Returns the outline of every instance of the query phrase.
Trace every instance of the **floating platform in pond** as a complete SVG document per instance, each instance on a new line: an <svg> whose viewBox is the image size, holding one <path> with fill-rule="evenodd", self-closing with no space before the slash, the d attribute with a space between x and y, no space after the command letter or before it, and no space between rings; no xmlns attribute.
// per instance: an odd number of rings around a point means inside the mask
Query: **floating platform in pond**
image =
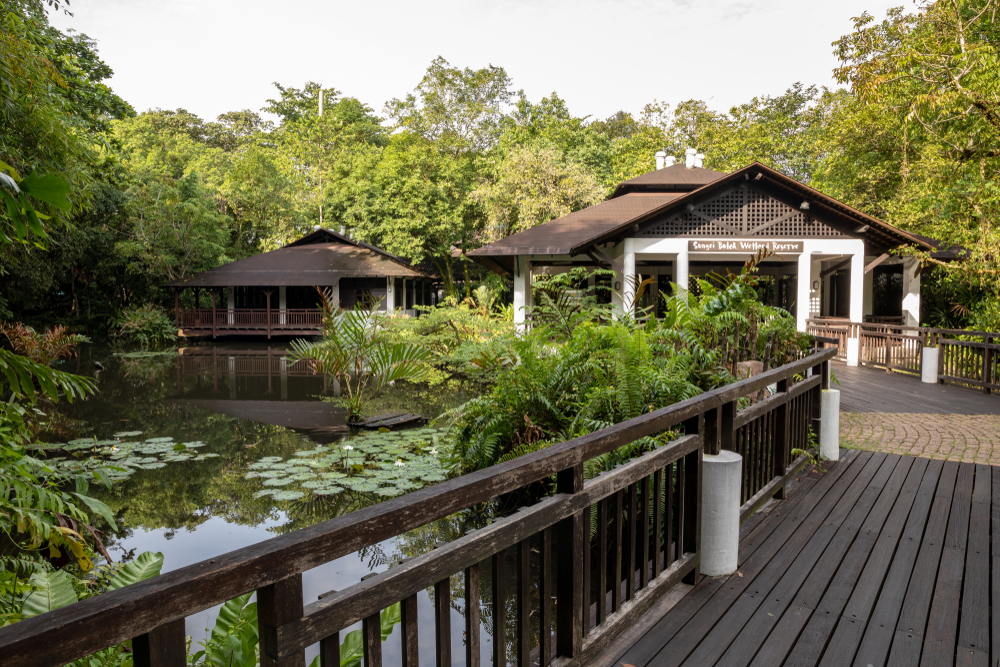
<svg viewBox="0 0 1000 667"><path fill-rule="evenodd" d="M401 411L373 416L360 421L348 422L350 426L372 429L384 427L388 428L400 426L423 420L422 415Z"/></svg>

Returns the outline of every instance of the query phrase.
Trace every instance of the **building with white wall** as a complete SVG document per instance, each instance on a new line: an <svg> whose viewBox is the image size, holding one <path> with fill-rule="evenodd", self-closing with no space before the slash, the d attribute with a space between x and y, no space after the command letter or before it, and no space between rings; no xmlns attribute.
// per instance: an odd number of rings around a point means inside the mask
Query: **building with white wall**
<svg viewBox="0 0 1000 667"><path fill-rule="evenodd" d="M700 156L689 150L688 163L672 165L672 159L657 155L658 169L621 183L607 201L513 235L468 253L490 269L513 276L515 320L524 323L526 306L531 306L531 284L534 275L566 271L575 266L603 267L614 270L613 301L624 308L634 307L633 291L642 280L655 279L648 304L659 304L658 291L690 286L691 277L737 270L762 247L773 251L758 270L768 287L766 298L794 314L801 331L809 318L832 317L858 322L880 318L917 326L920 321L920 275L916 261L892 255L893 250L909 245L931 251L936 250L934 241L913 235L863 213L758 162L728 174L700 167Z"/></svg>

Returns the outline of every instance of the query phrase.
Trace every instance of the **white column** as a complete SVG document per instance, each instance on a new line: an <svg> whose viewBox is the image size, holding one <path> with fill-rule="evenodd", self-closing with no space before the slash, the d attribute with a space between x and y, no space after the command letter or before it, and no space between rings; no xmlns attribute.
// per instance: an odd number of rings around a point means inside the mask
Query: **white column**
<svg viewBox="0 0 1000 667"><path fill-rule="evenodd" d="M810 261L809 298L809 319L820 317L822 312L822 291L821 287L822 261L820 260Z"/></svg>
<svg viewBox="0 0 1000 667"><path fill-rule="evenodd" d="M859 250L852 254L850 266L850 300L849 317L852 322L863 322L864 300L864 269L865 261L863 245Z"/></svg>
<svg viewBox="0 0 1000 667"><path fill-rule="evenodd" d="M839 418L840 390L826 389L821 391L821 414L819 447L821 460L834 461L839 460Z"/></svg>
<svg viewBox="0 0 1000 667"><path fill-rule="evenodd" d="M626 239L626 251L623 256L623 265L624 271L622 283L622 291L623 311L630 315L634 316L635 312L636 277L635 260L635 253L630 251L628 247L630 239Z"/></svg>
<svg viewBox="0 0 1000 667"><path fill-rule="evenodd" d="M387 284L387 289L385 302L386 308L386 312L391 315L395 309L395 305L394 300L395 298L393 286L394 280L391 276L386 278Z"/></svg>
<svg viewBox="0 0 1000 667"><path fill-rule="evenodd" d="M685 290L689 288L689 259L688 252L685 250L677 253L674 265L674 271L673 282Z"/></svg>
<svg viewBox="0 0 1000 667"><path fill-rule="evenodd" d="M737 570L740 520L740 491L742 472L742 457L734 452L725 450L718 455L707 455L703 456L702 479L702 513L701 518L700 573L706 576L716 576L732 574Z"/></svg>
<svg viewBox="0 0 1000 667"><path fill-rule="evenodd" d="M902 312L907 326L920 326L920 277L917 273L919 266L918 260L906 256L903 263L903 293Z"/></svg>
<svg viewBox="0 0 1000 667"><path fill-rule="evenodd" d="M235 295L235 287L227 287L227 323L231 325L234 324Z"/></svg>
<svg viewBox="0 0 1000 667"><path fill-rule="evenodd" d="M863 304L862 317L868 316L873 314L874 270L864 273L863 282ZM865 263L870 262L872 258L865 257Z"/></svg>
<svg viewBox="0 0 1000 667"><path fill-rule="evenodd" d="M810 255L806 251L805 247L803 253L799 255L798 262L796 305L796 315L797 329L804 332L806 329L806 321L809 315L810 305L811 280L812 270L812 260Z"/></svg>
<svg viewBox="0 0 1000 667"><path fill-rule="evenodd" d="M529 262L519 257L515 257L514 286L513 302L514 312L514 321L519 331L523 332L525 328L527 299L527 295L529 287L529 278L527 270Z"/></svg>
<svg viewBox="0 0 1000 667"><path fill-rule="evenodd" d="M287 294L285 286L279 286L279 323L283 325L288 323L286 314L287 306L287 301L286 296Z"/></svg>

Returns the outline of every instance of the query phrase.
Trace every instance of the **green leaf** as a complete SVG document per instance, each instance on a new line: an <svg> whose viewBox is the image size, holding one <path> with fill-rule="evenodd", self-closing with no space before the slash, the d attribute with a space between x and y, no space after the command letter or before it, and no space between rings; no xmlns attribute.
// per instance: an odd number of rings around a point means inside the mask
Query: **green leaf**
<svg viewBox="0 0 1000 667"><path fill-rule="evenodd" d="M48 203L65 212L69 212L73 206L68 198L70 187L65 180L54 174L48 174L44 176L40 176L33 170L32 173L25 177L20 184L22 191L26 192L36 199Z"/></svg>
<svg viewBox="0 0 1000 667"><path fill-rule="evenodd" d="M340 647L340 663L341 667L360 667L363 654L363 636L361 630L355 630L347 634Z"/></svg>
<svg viewBox="0 0 1000 667"><path fill-rule="evenodd" d="M118 529L113 517L111 509L103 502L94 498L78 493L73 493L87 505L89 509L106 520L113 530L117 531Z"/></svg>
<svg viewBox="0 0 1000 667"><path fill-rule="evenodd" d="M108 585L108 590L115 590L134 583L159 575L164 559L163 554L158 552L144 552L132 561L123 565Z"/></svg>
<svg viewBox="0 0 1000 667"><path fill-rule="evenodd" d="M257 657L255 649L259 640L257 626L257 604L248 602L253 594L249 593L228 601L222 606L206 650L206 664L211 664L217 667L257 667Z"/></svg>
<svg viewBox="0 0 1000 667"><path fill-rule="evenodd" d="M73 584L74 579L70 574L61 570L49 572L37 572L31 576L28 583L36 589L27 595L21 607L21 615L25 618L42 614L68 605L78 601Z"/></svg>

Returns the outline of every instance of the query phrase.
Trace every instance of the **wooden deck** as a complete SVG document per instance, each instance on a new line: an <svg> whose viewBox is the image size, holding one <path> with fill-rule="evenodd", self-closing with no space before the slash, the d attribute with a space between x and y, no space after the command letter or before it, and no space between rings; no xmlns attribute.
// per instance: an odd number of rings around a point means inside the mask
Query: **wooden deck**
<svg viewBox="0 0 1000 667"><path fill-rule="evenodd" d="M649 614L630 632L628 645L612 647L601 656L600 665L689 666L857 665L861 667L928 665L996 665L1000 656L1000 613L991 617L991 603L1000 604L1000 567L990 568L1000 557L1000 467L851 451L826 474L806 474L788 500L772 503L768 514L760 513L744 526L737 575L703 579L664 614Z"/></svg>
<svg viewBox="0 0 1000 667"><path fill-rule="evenodd" d="M983 394L978 390L960 386L923 383L918 376L862 367L850 367L842 363L836 363L831 367L840 385L832 383L833 388L841 390L841 411L846 412L863 412L919 414L1000 414L1000 396Z"/></svg>

